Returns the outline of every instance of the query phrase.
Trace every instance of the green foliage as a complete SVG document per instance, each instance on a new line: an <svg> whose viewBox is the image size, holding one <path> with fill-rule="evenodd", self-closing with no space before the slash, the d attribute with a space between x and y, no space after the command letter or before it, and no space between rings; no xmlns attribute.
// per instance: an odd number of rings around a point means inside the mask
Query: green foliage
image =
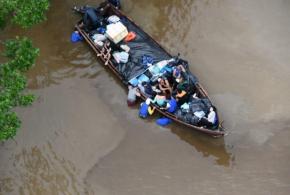
<svg viewBox="0 0 290 195"><path fill-rule="evenodd" d="M0 27L1 27L5 26L6 20L11 18L14 23L19 25L25 28L31 27L33 25L45 20L45 11L47 11L49 7L49 0L0 0Z"/></svg>
<svg viewBox="0 0 290 195"><path fill-rule="evenodd" d="M17 130L20 126L21 123L18 117L17 117L16 113L12 112L8 113L4 113L6 114L0 113L0 124L1 128L0 135L0 141L2 140L6 140L10 138L13 138L16 134Z"/></svg>
<svg viewBox="0 0 290 195"><path fill-rule="evenodd" d="M9 6L5 6L4 2L3 1L5 0L0 0L0 28L3 28L5 26L8 15L10 11Z"/></svg>
<svg viewBox="0 0 290 195"><path fill-rule="evenodd" d="M5 50L4 54L9 60L9 61L0 65L0 140L5 140L14 137L18 128L20 127L20 121L15 113L13 112L13 108L20 106L26 106L31 104L35 98L30 94L24 94L23 92L27 85L27 80L23 73L25 73L35 62L35 60L39 53L38 49L33 47L31 41L27 38L21 38L23 39L17 38L13 40L9 40L5 42Z"/></svg>
<svg viewBox="0 0 290 195"><path fill-rule="evenodd" d="M10 66L18 66L12 68L17 69L23 72L29 70L34 62L39 52L39 49L33 48L32 43L28 38L24 38L20 39L18 37L14 40L6 41L5 44L6 50L4 53L5 56L11 59L10 64Z"/></svg>
<svg viewBox="0 0 290 195"><path fill-rule="evenodd" d="M13 109L18 106L26 106L31 104L35 98L30 94L23 94L27 84L27 80L24 74L35 62L36 57L38 56L39 50L33 47L31 41L26 38L19 39L18 37L14 40L5 41L5 50L4 54L9 60L9 61L0 65L0 140L5 140L14 137L18 128L19 128L21 123ZM45 20L45 11L47 11L49 7L49 0L0 0L0 28L3 28L7 22L11 20L14 23L22 27L27 28L44 20Z"/></svg>

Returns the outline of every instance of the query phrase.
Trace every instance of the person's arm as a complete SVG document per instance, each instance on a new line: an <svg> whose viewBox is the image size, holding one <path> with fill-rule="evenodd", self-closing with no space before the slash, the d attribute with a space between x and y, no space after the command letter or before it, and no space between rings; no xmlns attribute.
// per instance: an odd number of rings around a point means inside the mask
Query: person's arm
<svg viewBox="0 0 290 195"><path fill-rule="evenodd" d="M166 90L167 88L170 92L171 93L172 93L172 89L170 85L168 80L166 78L165 83L167 87Z"/></svg>
<svg viewBox="0 0 290 195"><path fill-rule="evenodd" d="M181 72L186 72L186 71L182 64L180 64L179 66L178 64L178 68L179 68L183 71Z"/></svg>
<svg viewBox="0 0 290 195"><path fill-rule="evenodd" d="M162 84L159 83L159 86L160 90L164 91L165 90L170 90L171 92L171 88L168 81L169 80L165 80L165 86L167 87L163 87Z"/></svg>
<svg viewBox="0 0 290 195"><path fill-rule="evenodd" d="M138 87L141 92L141 93L145 93L145 87L140 83L139 82Z"/></svg>
<svg viewBox="0 0 290 195"><path fill-rule="evenodd" d="M154 104L155 104L157 100L157 96L155 96L155 98L150 102Z"/></svg>
<svg viewBox="0 0 290 195"><path fill-rule="evenodd" d="M162 86L163 85L159 83L158 85L160 90L162 90L162 91L166 89Z"/></svg>
<svg viewBox="0 0 290 195"><path fill-rule="evenodd" d="M137 95L135 96L141 97L141 95L140 90L141 92L143 91L139 89L139 88L137 88L135 94Z"/></svg>
<svg viewBox="0 0 290 195"><path fill-rule="evenodd" d="M177 98L181 98L186 95L186 91L182 90L182 92L177 94L176 97Z"/></svg>

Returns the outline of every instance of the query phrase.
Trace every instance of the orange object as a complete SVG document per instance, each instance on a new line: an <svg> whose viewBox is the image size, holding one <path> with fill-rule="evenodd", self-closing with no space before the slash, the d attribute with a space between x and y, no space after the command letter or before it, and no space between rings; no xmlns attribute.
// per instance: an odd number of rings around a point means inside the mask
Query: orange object
<svg viewBox="0 0 290 195"><path fill-rule="evenodd" d="M125 36L125 41L128 42L134 40L136 37L136 33L131 31L131 33L130 31L126 37Z"/></svg>
<svg viewBox="0 0 290 195"><path fill-rule="evenodd" d="M178 98L182 98L185 94L186 96L186 91L182 90L182 92L177 94L176 97Z"/></svg>

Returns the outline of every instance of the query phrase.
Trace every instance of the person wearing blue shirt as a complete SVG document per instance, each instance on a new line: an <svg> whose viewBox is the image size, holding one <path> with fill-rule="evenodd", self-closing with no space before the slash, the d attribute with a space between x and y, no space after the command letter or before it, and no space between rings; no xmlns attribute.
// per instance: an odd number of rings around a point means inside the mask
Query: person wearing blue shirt
<svg viewBox="0 0 290 195"><path fill-rule="evenodd" d="M148 98L145 102L141 103L141 105L139 111L139 116L142 118L147 118L149 113L148 111L149 105L150 107L151 100Z"/></svg>
<svg viewBox="0 0 290 195"><path fill-rule="evenodd" d="M175 99L174 98L170 98L172 99L167 103L169 104L169 108L167 108L167 111L170 113L174 113L175 112L177 107L177 103Z"/></svg>

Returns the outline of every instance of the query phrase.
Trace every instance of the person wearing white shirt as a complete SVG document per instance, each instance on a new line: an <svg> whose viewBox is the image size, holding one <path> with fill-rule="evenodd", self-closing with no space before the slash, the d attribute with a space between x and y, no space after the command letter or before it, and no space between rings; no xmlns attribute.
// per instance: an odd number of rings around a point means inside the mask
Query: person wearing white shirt
<svg viewBox="0 0 290 195"><path fill-rule="evenodd" d="M204 126L207 127L213 127L215 124L217 119L216 110L213 106L212 106L209 111L210 111L207 117L202 117L199 122L198 125L204 127Z"/></svg>
<svg viewBox="0 0 290 195"><path fill-rule="evenodd" d="M215 123L216 119L216 111L215 113L213 106L212 108L211 106L210 111L207 118L208 122L212 123L213 125Z"/></svg>

